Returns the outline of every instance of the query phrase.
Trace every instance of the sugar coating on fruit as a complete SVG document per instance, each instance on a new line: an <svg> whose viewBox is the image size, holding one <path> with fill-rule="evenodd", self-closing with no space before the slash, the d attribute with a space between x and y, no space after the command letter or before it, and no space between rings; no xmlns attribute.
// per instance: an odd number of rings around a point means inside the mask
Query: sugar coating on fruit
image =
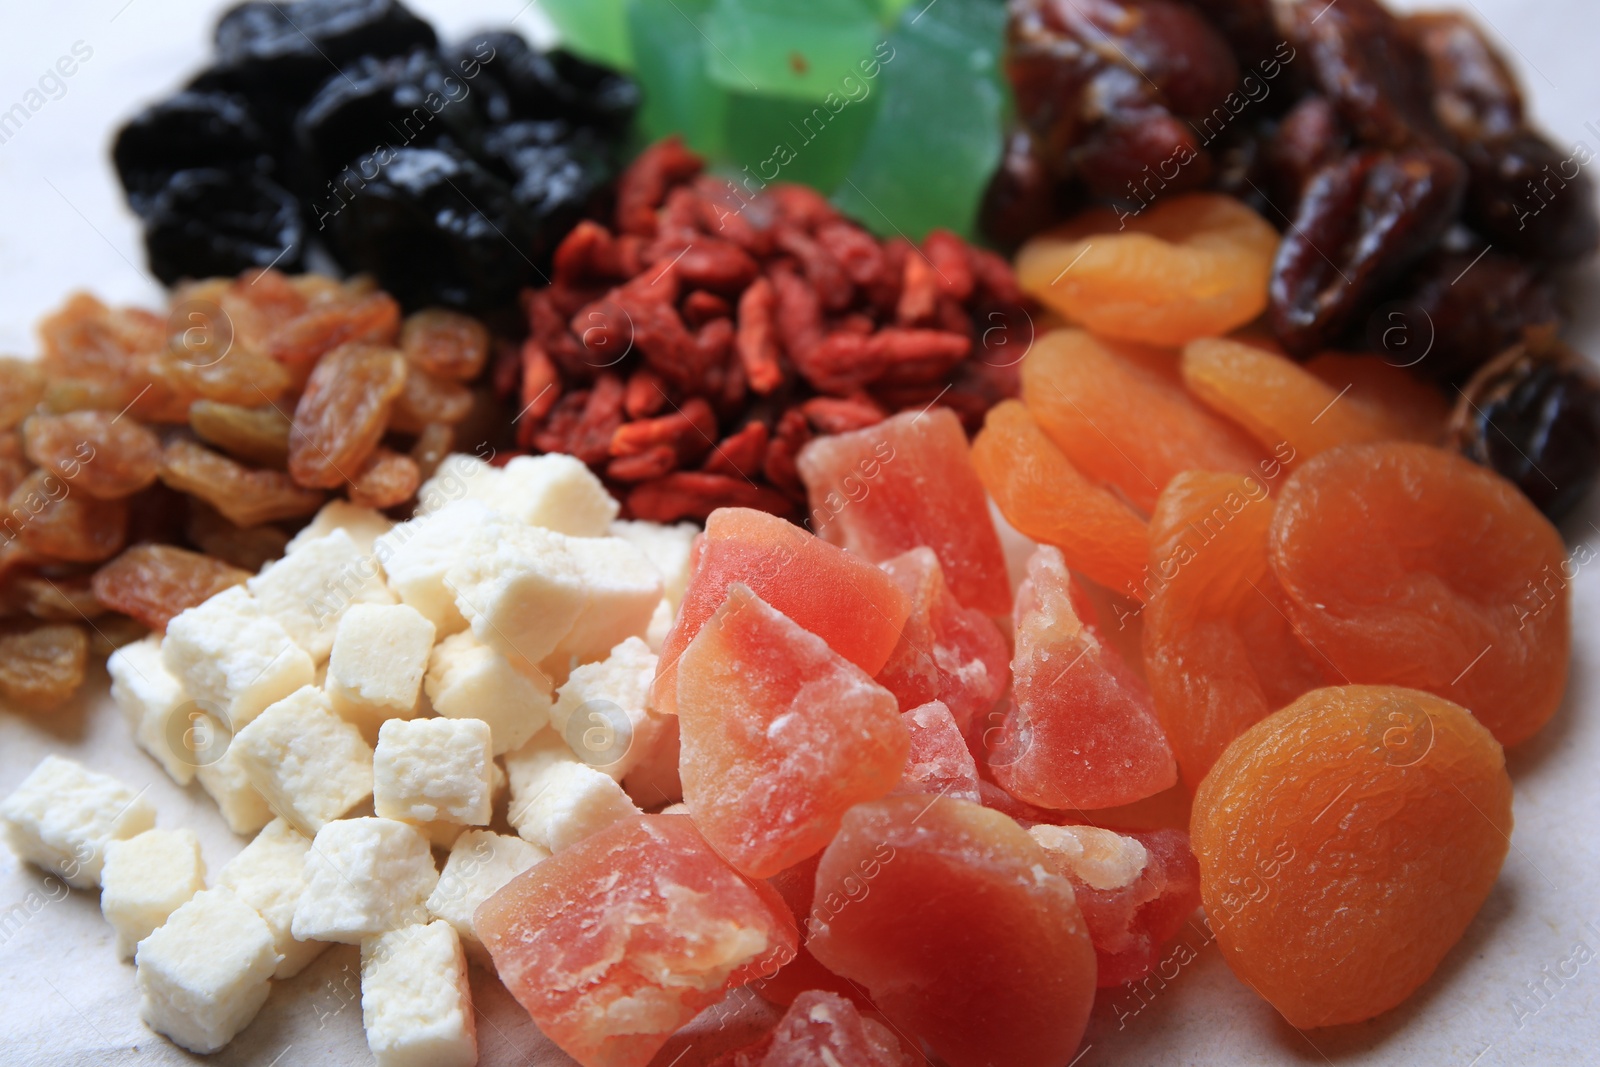
<svg viewBox="0 0 1600 1067"><path fill-rule="evenodd" d="M797 995L774 1030L753 1046L729 1055L724 1067L811 1067L818 1064L857 1067L910 1067L917 1062L903 1047L893 1031L877 1019L862 1016L852 1001L828 991L812 990Z"/></svg>
<svg viewBox="0 0 1600 1067"><path fill-rule="evenodd" d="M902 714L909 738L909 752L904 776L896 791L930 793L981 804L976 764L957 723L943 702L935 700Z"/></svg>
<svg viewBox="0 0 1600 1067"><path fill-rule="evenodd" d="M757 972L778 967L793 957L798 937L784 903L769 886L743 878L720 858L685 816L655 815L623 820L516 877L476 910L474 924L506 986L547 1036L586 1067L644 1067L677 1029Z"/></svg>
<svg viewBox="0 0 1600 1067"><path fill-rule="evenodd" d="M681 734L680 768L686 801L706 838L741 871L754 877L769 876L820 850L836 832L841 816L854 804L886 794L903 774L909 743L894 695L743 585L733 584L724 603L685 650L678 670L678 710Z"/></svg>

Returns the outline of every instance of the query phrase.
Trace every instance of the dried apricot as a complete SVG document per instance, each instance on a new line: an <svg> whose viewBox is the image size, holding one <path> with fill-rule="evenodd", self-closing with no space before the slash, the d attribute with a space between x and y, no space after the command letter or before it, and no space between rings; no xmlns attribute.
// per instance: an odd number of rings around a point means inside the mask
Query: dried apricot
<svg viewBox="0 0 1600 1067"><path fill-rule="evenodd" d="M1336 448L1306 463L1284 485L1270 529L1269 558L1300 638L1351 683L1406 685L1445 697L1471 710L1502 744L1512 746L1535 734L1554 713L1565 690L1571 641L1569 571L1561 536L1513 484L1464 458L1426 445L1392 442Z"/></svg>
<svg viewBox="0 0 1600 1067"><path fill-rule="evenodd" d="M972 448L972 459L979 476L1007 521L1025 536L1060 549L1071 568L1112 589L1136 588L1144 567L1147 534L1144 522L1124 501L1082 475L1040 429L1021 402L1007 400L990 410Z"/></svg>
<svg viewBox="0 0 1600 1067"><path fill-rule="evenodd" d="M1132 216L1097 208L1026 243L1016 256L1017 279L1024 290L1071 321L1105 337L1175 347L1201 337L1221 335L1258 317L1267 307L1269 282L1279 234L1249 207L1224 195L1197 193L1167 198Z"/></svg>
<svg viewBox="0 0 1600 1067"><path fill-rule="evenodd" d="M9 430L16 426L37 407L44 395L44 377L37 364L32 361L0 356L0 430Z"/></svg>
<svg viewBox="0 0 1600 1067"><path fill-rule="evenodd" d="M1255 474L1264 460L1261 447L1240 429L1205 408L1184 391L1176 358L1167 353L1103 341L1079 330L1061 330L1041 337L1022 365L1023 399L1037 424L1086 478L1115 488L1147 515L1163 487L1177 474L1190 468Z"/></svg>
<svg viewBox="0 0 1600 1067"><path fill-rule="evenodd" d="M444 309L428 308L409 315L401 325L399 344L403 354L414 367L436 376L466 382L477 377L486 362L489 340L487 329L474 318Z"/></svg>
<svg viewBox="0 0 1600 1067"><path fill-rule="evenodd" d="M1251 728L1232 743L1202 784L1195 798L1190 838L1200 866L1202 901L1224 957L1236 975L1265 998L1295 1027L1306 1028L1364 1021L1401 1003L1430 976L1483 904L1507 854L1512 823L1512 790L1500 745L1464 708L1425 692L1389 686L1345 686L1314 690Z"/></svg>
<svg viewBox="0 0 1600 1067"><path fill-rule="evenodd" d="M98 562L114 556L124 543L129 518L126 500L102 501L73 490L69 484L52 472L36 469L14 489L7 502L7 514L3 520L5 534L19 538L28 549L54 560L73 562Z"/></svg>
<svg viewBox="0 0 1600 1067"><path fill-rule="evenodd" d="M60 415L32 415L23 427L26 456L36 464L69 482L73 488L99 500L123 499L154 483L160 462L161 446L156 434L131 418L120 418L104 411L83 411Z"/></svg>
<svg viewBox="0 0 1600 1067"><path fill-rule="evenodd" d="M291 421L277 405L269 404L258 407L227 404L209 400L198 400L191 405L188 415L189 425L199 438L237 458L281 470L287 462Z"/></svg>
<svg viewBox="0 0 1600 1067"><path fill-rule="evenodd" d="M236 526L247 527L281 519L307 516L315 512L324 501L324 493L296 485L288 475L277 471L253 470L191 441L180 439L169 442L163 453L159 477L169 487L192 495L212 506Z"/></svg>
<svg viewBox="0 0 1600 1067"><path fill-rule="evenodd" d="M42 711L53 708L69 698L83 683L87 666L88 638L79 626L62 624L47 624L0 634L0 700L25 710Z"/></svg>
<svg viewBox="0 0 1600 1067"><path fill-rule="evenodd" d="M1415 441L1426 444L1439 444L1445 440L1451 411L1451 404L1436 388L1403 369L1376 356L1328 352L1317 355L1305 363L1305 369L1345 394L1342 403L1350 403L1387 424L1389 438Z"/></svg>
<svg viewBox="0 0 1600 1067"><path fill-rule="evenodd" d="M299 485L316 488L335 488L353 479L385 431L391 404L405 386L407 368L398 350L374 345L354 343L341 346L323 357L316 365L296 408L289 448L289 471Z"/></svg>
<svg viewBox="0 0 1600 1067"><path fill-rule="evenodd" d="M196 606L225 589L244 583L251 573L205 555L166 545L139 544L129 548L94 574L92 587L95 596L105 606L128 615L152 630L162 633L170 619L188 608Z"/></svg>

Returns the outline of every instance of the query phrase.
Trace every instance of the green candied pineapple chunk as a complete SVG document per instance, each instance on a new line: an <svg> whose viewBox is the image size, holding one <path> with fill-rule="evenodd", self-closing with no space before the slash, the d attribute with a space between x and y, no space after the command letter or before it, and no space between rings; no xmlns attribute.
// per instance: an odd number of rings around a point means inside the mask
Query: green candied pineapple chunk
<svg viewBox="0 0 1600 1067"><path fill-rule="evenodd" d="M819 102L790 100L736 93L730 94L726 138L728 159L738 168L767 182L798 182L826 192L835 189L851 167L874 123L878 103L871 83L858 74L850 77L854 100L840 88Z"/></svg>
<svg viewBox="0 0 1600 1067"><path fill-rule="evenodd" d="M839 78L853 70L858 60L869 54L884 34L880 0L714 0L704 22L709 44L708 77L729 91L820 103L835 87Z"/></svg>
<svg viewBox="0 0 1600 1067"><path fill-rule="evenodd" d="M563 45L583 57L625 71L633 70L633 58L625 13L630 0L539 0L541 8L558 30Z"/></svg>
<svg viewBox="0 0 1600 1067"><path fill-rule="evenodd" d="M628 0L627 24L634 47L635 75L645 90L637 122L646 140L651 141L678 132L692 149L715 159L727 153L725 130L728 112L728 93L708 76L710 46L704 30L705 17L716 0Z"/></svg>

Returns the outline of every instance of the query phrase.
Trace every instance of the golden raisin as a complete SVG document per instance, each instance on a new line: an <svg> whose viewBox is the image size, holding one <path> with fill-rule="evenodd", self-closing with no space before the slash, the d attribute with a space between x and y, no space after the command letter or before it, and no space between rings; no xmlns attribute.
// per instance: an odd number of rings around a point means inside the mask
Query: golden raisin
<svg viewBox="0 0 1600 1067"><path fill-rule="evenodd" d="M400 348L407 359L415 367L433 375L464 382L476 378L485 364L489 341L488 332L482 324L469 316L439 308L428 308L408 316L401 325Z"/></svg>
<svg viewBox="0 0 1600 1067"><path fill-rule="evenodd" d="M97 597L92 587L92 577L89 573L56 575L23 572L13 577L8 591L12 602L22 611L35 618L48 621L75 621L97 617L108 609Z"/></svg>
<svg viewBox="0 0 1600 1067"><path fill-rule="evenodd" d="M250 576L249 572L202 554L166 545L141 544L131 547L95 572L92 582L94 594L103 605L132 617L152 630L162 632L171 618L232 586L243 584Z"/></svg>
<svg viewBox="0 0 1600 1067"><path fill-rule="evenodd" d="M473 396L470 390L462 384L435 376L415 366L410 366L403 389L393 404L389 421L390 428L403 433L419 433L427 424L438 423L452 425L461 421L472 410Z"/></svg>
<svg viewBox="0 0 1600 1067"><path fill-rule="evenodd" d="M38 366L34 362L10 357L0 357L0 430L8 430L16 426L36 408L44 395L44 378Z"/></svg>
<svg viewBox="0 0 1600 1067"><path fill-rule="evenodd" d="M266 563L281 558L284 554L290 536L274 525L238 526L198 499L190 498L188 502L188 515L184 530L186 538L208 556L250 573L258 572Z"/></svg>
<svg viewBox="0 0 1600 1067"><path fill-rule="evenodd" d="M417 463L409 456L379 447L372 452L349 487L349 499L353 504L380 509L394 506L403 503L415 494L420 484L420 473Z"/></svg>
<svg viewBox="0 0 1600 1067"><path fill-rule="evenodd" d="M7 513L0 522L8 536L19 537L28 549L55 560L74 562L98 562L114 556L124 543L128 518L128 508L125 500L102 501L74 489L59 476L46 470L35 470L14 489L7 502Z"/></svg>
<svg viewBox="0 0 1600 1067"><path fill-rule="evenodd" d="M81 627L57 623L0 633L0 700L28 711L43 711L52 709L73 695L83 682L87 668L88 639Z"/></svg>
<svg viewBox="0 0 1600 1067"><path fill-rule="evenodd" d="M313 513L323 504L324 494L295 484L288 475L277 471L253 470L191 441L179 439L170 443L163 453L160 479L171 488L194 495L209 504L235 525L246 527L287 518L302 517Z"/></svg>
<svg viewBox="0 0 1600 1067"><path fill-rule="evenodd" d="M406 384L406 363L397 350L370 344L347 344L329 353L316 365L295 411L289 450L289 471L299 485L333 489L353 479L384 433L391 405Z"/></svg>
<svg viewBox="0 0 1600 1067"><path fill-rule="evenodd" d="M122 499L154 483L160 462L161 448L157 435L130 417L121 417L102 411L82 411L59 415L34 415L23 424L26 454L34 463L68 481L73 488L101 500Z"/></svg>
<svg viewBox="0 0 1600 1067"><path fill-rule="evenodd" d="M291 421L278 407L269 404L258 407L227 404L209 400L198 400L190 407L188 419L190 426L201 439L238 459L278 469L284 468L287 462Z"/></svg>
<svg viewBox="0 0 1600 1067"><path fill-rule="evenodd" d="M452 449L456 433L451 426L440 424L430 424L422 429L413 445L410 454L419 471L419 477L423 480L431 478L439 466Z"/></svg>

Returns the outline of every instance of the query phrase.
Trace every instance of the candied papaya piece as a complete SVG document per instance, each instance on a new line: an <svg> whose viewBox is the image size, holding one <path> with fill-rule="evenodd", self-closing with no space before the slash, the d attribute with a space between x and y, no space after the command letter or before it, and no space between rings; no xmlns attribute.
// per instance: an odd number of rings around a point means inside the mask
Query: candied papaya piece
<svg viewBox="0 0 1600 1067"><path fill-rule="evenodd" d="M1082 1037L1096 988L1094 950L1069 882L1053 872L1047 854L1009 816L949 797L896 796L858 805L850 811L819 864L807 946L826 967L865 987L875 1004L896 1027L920 1039L952 1067L1060 1067L1072 1059Z"/></svg>
<svg viewBox="0 0 1600 1067"><path fill-rule="evenodd" d="M740 583L734 583L722 605L684 650L677 669L678 713L681 738L680 773L685 800L701 832L732 865L751 877L768 877L819 851L833 836L845 811L856 803L885 795L898 783L905 768L909 742L894 696L854 665Z"/></svg>
<svg viewBox="0 0 1600 1067"><path fill-rule="evenodd" d="M930 548L920 547L886 561L880 565L904 593L911 608L898 644L876 680L896 695L902 710L908 711L936 699L941 700L962 731L991 708L1003 692L1009 677L1009 650L1005 637L993 620L979 610L962 606L949 592L937 557Z"/></svg>
<svg viewBox="0 0 1600 1067"><path fill-rule="evenodd" d="M1407 371L1376 356L1327 352L1318 355L1305 362L1305 369L1344 394L1343 401L1365 410L1388 427L1390 438L1438 445L1446 439L1452 405L1437 388Z"/></svg>
<svg viewBox="0 0 1600 1067"><path fill-rule="evenodd" d="M1028 538L1058 547L1073 569L1110 588L1137 587L1145 563L1147 535L1144 521L1119 497L1085 477L1039 428L1023 403L1008 399L990 410L972 448L973 465L1007 522Z"/></svg>
<svg viewBox="0 0 1600 1067"><path fill-rule="evenodd" d="M1264 448L1272 451L1287 443L1296 464L1337 445L1367 443L1399 437L1388 421L1365 407L1344 401L1340 391L1292 360L1250 344L1226 339L1199 339L1185 346L1181 364L1183 379L1191 392L1210 408L1244 428Z"/></svg>
<svg viewBox="0 0 1600 1067"><path fill-rule="evenodd" d="M1102 341L1079 330L1063 330L1040 337L1022 366L1023 398L1037 424L1085 477L1116 489L1144 514L1149 514L1162 488L1177 474L1190 469L1258 473L1267 453L1242 430L1205 408L1184 390L1175 357L1165 353Z"/></svg>
<svg viewBox="0 0 1600 1067"><path fill-rule="evenodd" d="M1043 545L1033 556L1016 602L1012 703L1002 726L985 732L985 753L989 769L997 783L1020 801L1048 809L1104 808L1130 803L1161 792L1177 782L1176 764L1143 682L1100 637L1073 601L1073 579L1059 550Z"/></svg>
<svg viewBox="0 0 1600 1067"><path fill-rule="evenodd" d="M522 873L477 908L473 928L486 947L501 980L546 1036L585 1067L644 1067L677 1029L763 969L776 969L794 956L798 935L785 903L769 885L745 878L723 861L685 815L642 815L618 821Z"/></svg>
<svg viewBox="0 0 1600 1067"><path fill-rule="evenodd" d="M914 1067L919 1061L903 1049L895 1033L879 1020L863 1015L850 1000L828 991L810 990L798 995L773 1031L755 1044L716 1060L714 1067L891 1067Z"/></svg>
<svg viewBox="0 0 1600 1067"><path fill-rule="evenodd" d="M1252 727L1230 745L1196 793L1191 831L1204 907L1225 959L1236 975L1263 996L1296 1028L1319 1027L1367 1020L1401 1003L1429 977L1469 924L1492 888L1510 844L1512 791L1501 747L1471 713L1443 698L1400 687L1355 685L1314 690Z"/></svg>
<svg viewBox="0 0 1600 1067"><path fill-rule="evenodd" d="M825 968L806 948L803 939L814 904L816 873L821 857L820 852L770 877L767 882L784 900L802 935L802 940L793 959L772 974L760 976L751 981L751 987L763 998L771 1003L786 1007L807 990L822 990L837 994L864 1008L871 1008L871 1003L859 988Z"/></svg>
<svg viewBox="0 0 1600 1067"><path fill-rule="evenodd" d="M802 449L795 463L807 487L813 525L820 536L878 564L918 546L929 546L937 556L950 589L958 601L991 616L1004 616L1012 606L999 537L988 519L986 495L970 458L967 437L956 414L941 407L897 415L864 429L815 438Z"/></svg>
<svg viewBox="0 0 1600 1067"><path fill-rule="evenodd" d="M1415 443L1392 442L1339 448L1314 458L1293 474L1281 490L1270 532L1269 557L1300 639L1351 683L1401 685L1434 693L1470 709L1502 744L1510 747L1534 735L1555 712L1565 691L1571 644L1569 564L1560 534L1510 481L1455 454Z"/></svg>
<svg viewBox="0 0 1600 1067"><path fill-rule="evenodd" d="M1219 194L1196 193L1167 198L1132 216L1109 209L1094 209L1027 242L1016 256L1017 281L1025 291L1069 320L1105 337L1175 347L1201 337L1220 336L1257 318L1268 306L1268 285L1280 237L1273 227L1243 203Z"/></svg>
<svg viewBox="0 0 1600 1067"><path fill-rule="evenodd" d="M676 711L678 657L727 597L730 583L743 583L768 604L826 642L835 651L871 676L879 673L898 643L910 606L892 579L877 567L775 516L747 508L719 508L708 517L705 534L697 541L691 562L692 573L675 621L663 644L654 692L656 710L670 715Z"/></svg>
<svg viewBox="0 0 1600 1067"><path fill-rule="evenodd" d="M1055 871L1070 881L1096 951L1098 984L1102 989L1135 981L1149 973L1159 961L1162 947L1177 934L1200 903L1198 864L1190 849L1187 830L1162 829L1147 833L1123 834L1095 827L1036 825L1029 829L1030 836L1046 850Z"/></svg>
<svg viewBox="0 0 1600 1067"><path fill-rule="evenodd" d="M1300 695L1337 678L1329 664L1303 645L1291 625L1286 596L1273 574L1268 558L1269 531L1277 505L1258 478L1193 470L1175 477L1160 497L1151 520L1150 595L1142 616L1145 671L1154 704L1189 790L1195 789L1226 746L1247 728Z"/></svg>
<svg viewBox="0 0 1600 1067"><path fill-rule="evenodd" d="M934 700L904 713L902 717L908 733L910 744L906 770L897 792L930 793L980 804L981 798L976 764L957 723L947 706L942 701Z"/></svg>

